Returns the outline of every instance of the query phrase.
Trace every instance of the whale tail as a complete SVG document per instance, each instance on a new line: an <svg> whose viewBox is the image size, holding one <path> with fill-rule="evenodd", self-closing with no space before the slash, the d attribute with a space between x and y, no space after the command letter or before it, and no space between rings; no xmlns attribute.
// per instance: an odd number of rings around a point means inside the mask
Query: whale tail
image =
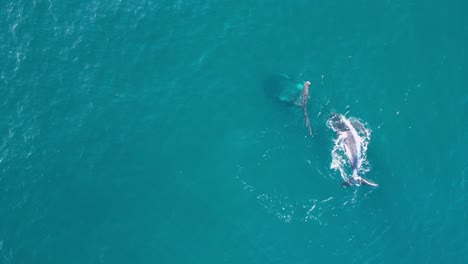
<svg viewBox="0 0 468 264"><path fill-rule="evenodd" d="M371 181L367 179L363 178L360 179L360 180L362 184L373 187L378 187L378 184Z"/></svg>
<svg viewBox="0 0 468 264"><path fill-rule="evenodd" d="M374 187L378 187L378 184L371 181L367 179L361 177L357 175L357 170L354 170L352 176L353 180L358 182L361 184L368 186ZM343 187L347 187L351 185L351 183L347 181L344 181L342 185Z"/></svg>

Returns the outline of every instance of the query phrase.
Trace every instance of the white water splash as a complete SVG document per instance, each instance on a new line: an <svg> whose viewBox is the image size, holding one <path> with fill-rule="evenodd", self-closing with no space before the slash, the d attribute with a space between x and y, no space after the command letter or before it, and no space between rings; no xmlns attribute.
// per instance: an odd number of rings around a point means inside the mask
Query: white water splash
<svg viewBox="0 0 468 264"><path fill-rule="evenodd" d="M271 215L285 223L289 223L300 222L304 223L313 221L321 225L325 225L327 224L325 219L323 219L324 212L326 212L328 207L333 206L327 203L334 198L333 197L329 197L320 201L320 200L311 198L302 200L294 200L290 198L285 194L278 191L279 190L274 190L267 192L261 191L256 188L247 182L244 175L244 168L238 164L236 178L246 191L253 193L258 204Z"/></svg>

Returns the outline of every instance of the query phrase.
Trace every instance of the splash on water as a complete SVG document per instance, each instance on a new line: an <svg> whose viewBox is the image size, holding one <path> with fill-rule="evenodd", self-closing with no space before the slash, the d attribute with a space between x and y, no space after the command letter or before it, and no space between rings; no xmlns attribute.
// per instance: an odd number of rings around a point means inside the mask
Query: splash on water
<svg viewBox="0 0 468 264"><path fill-rule="evenodd" d="M236 179L240 182L243 187L243 189L253 194L259 205L271 215L280 220L286 223L301 222L305 223L308 222L313 221L321 225L327 225L326 221L323 217L329 206L333 206L329 203L334 197L330 197L323 199L317 199L313 198L298 200L291 199L288 195L277 190L266 191L262 191L248 183L244 174L246 170L238 164L237 169Z"/></svg>

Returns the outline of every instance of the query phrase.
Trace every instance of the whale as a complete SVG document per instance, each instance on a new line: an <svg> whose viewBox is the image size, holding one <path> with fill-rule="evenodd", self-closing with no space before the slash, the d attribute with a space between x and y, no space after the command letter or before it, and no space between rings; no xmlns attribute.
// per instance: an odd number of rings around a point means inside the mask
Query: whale
<svg viewBox="0 0 468 264"><path fill-rule="evenodd" d="M302 107L302 100L303 84L294 78L289 76L285 74L272 74L263 80L263 88L265 93L267 97L272 98L276 101L284 105L295 106Z"/></svg>
<svg viewBox="0 0 468 264"><path fill-rule="evenodd" d="M352 171L352 176L346 180L341 186L346 187L352 185L361 185L361 184L374 187L379 185L367 179L363 178L358 175L358 172L361 166L361 147L362 139L357 132L356 128L364 132L362 125L351 121L342 115L337 113L331 113L329 119L329 123L331 128L336 134L338 138L338 141L348 160L350 167Z"/></svg>
<svg viewBox="0 0 468 264"><path fill-rule="evenodd" d="M292 78L287 75L283 74L274 74L265 79L263 85L264 91L268 97L275 98L275 101L279 102L285 105L299 107L302 109L305 125L307 129L308 134L313 138L313 133L310 124L309 117L307 111L307 102L309 98L309 87L311 83L308 81L301 83Z"/></svg>

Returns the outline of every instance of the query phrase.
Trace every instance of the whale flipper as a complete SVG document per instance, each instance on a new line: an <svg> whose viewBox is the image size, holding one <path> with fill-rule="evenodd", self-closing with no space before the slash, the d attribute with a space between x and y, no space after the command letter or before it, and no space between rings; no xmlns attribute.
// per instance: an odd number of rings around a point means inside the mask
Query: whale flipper
<svg viewBox="0 0 468 264"><path fill-rule="evenodd" d="M378 187L378 184L375 183L367 179L363 178L360 179L362 180L360 180L362 184L373 187Z"/></svg>
<svg viewBox="0 0 468 264"><path fill-rule="evenodd" d="M368 132L367 131L364 127L364 126L359 120L352 118L349 119L350 122L356 129L357 130L361 133L367 137L368 136Z"/></svg>

